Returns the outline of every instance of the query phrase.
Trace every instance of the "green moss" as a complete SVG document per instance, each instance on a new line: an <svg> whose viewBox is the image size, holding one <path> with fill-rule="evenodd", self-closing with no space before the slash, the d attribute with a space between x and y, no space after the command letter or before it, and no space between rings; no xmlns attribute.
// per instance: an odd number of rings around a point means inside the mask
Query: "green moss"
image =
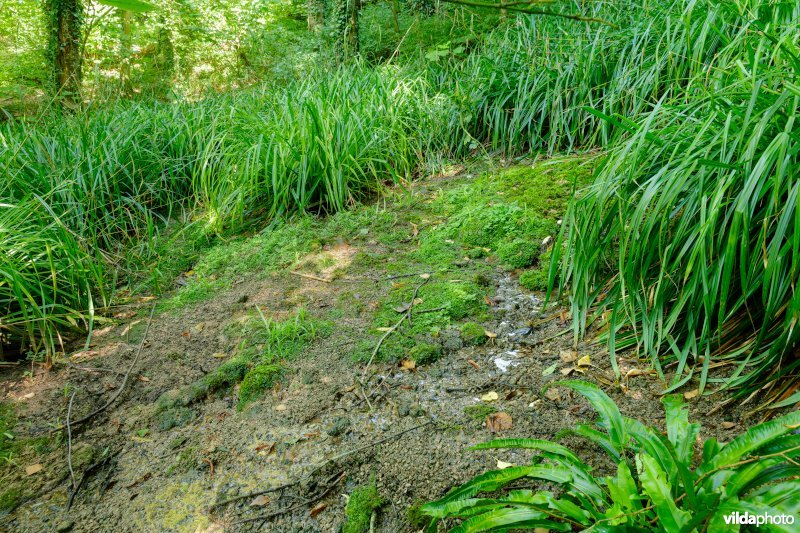
<svg viewBox="0 0 800 533"><path fill-rule="evenodd" d="M282 367L277 364L260 364L248 371L241 384L239 390L239 403L238 408L241 409L249 403L259 398L263 395L264 391L272 387L282 372Z"/></svg>
<svg viewBox="0 0 800 533"><path fill-rule="evenodd" d="M442 354L442 348L439 344L421 343L411 349L408 354L409 359L413 360L419 364L429 364L438 360Z"/></svg>
<svg viewBox="0 0 800 533"><path fill-rule="evenodd" d="M481 403L479 404L467 406L464 409L465 414L471 419L475 421L481 422L485 421L486 417L498 411L496 408L490 405Z"/></svg>
<svg viewBox="0 0 800 533"><path fill-rule="evenodd" d="M513 269L527 267L535 263L539 256L539 243L527 239L517 238L512 240L501 243L497 250L497 256L505 267Z"/></svg>
<svg viewBox="0 0 800 533"><path fill-rule="evenodd" d="M416 530L424 530L429 525L431 518L422 512L422 506L427 502L421 501L417 501L408 508L407 513L407 519L410 525Z"/></svg>
<svg viewBox="0 0 800 533"><path fill-rule="evenodd" d="M519 282L522 287L532 291L546 291L548 287L548 280L551 258L551 250L548 250L541 255L539 263L541 265L537 268L523 272L519 277ZM558 280L558 271L555 279Z"/></svg>
<svg viewBox="0 0 800 533"><path fill-rule="evenodd" d="M159 431L166 431L176 427L182 427L186 425L194 419L196 415L192 410L185 407L174 407L162 411L158 414L156 422Z"/></svg>
<svg viewBox="0 0 800 533"><path fill-rule="evenodd" d="M345 512L346 516L346 521L343 528L343 533L364 533L369 531L370 518L373 512L383 504L383 499L379 496L376 485L373 481L372 483L357 488L353 490L348 501Z"/></svg>
<svg viewBox="0 0 800 533"><path fill-rule="evenodd" d="M23 494L19 488L13 487L0 493L0 516L5 516L15 509L19 504L22 498Z"/></svg>
<svg viewBox="0 0 800 533"><path fill-rule="evenodd" d="M484 344L486 340L485 328L474 322L467 322L461 326L460 330L462 342L468 346L474 346Z"/></svg>

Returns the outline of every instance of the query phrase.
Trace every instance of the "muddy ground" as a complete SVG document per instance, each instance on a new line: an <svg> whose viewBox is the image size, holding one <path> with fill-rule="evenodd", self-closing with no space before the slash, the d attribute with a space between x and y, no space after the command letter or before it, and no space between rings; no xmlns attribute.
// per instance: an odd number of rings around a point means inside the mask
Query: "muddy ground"
<svg viewBox="0 0 800 533"><path fill-rule="evenodd" d="M527 454L502 450L471 451L467 448L496 436L551 438L561 429L595 418L587 403L559 388L543 395L544 385L567 376L597 382L618 402L623 413L654 425L664 425L658 396L663 387L643 361L621 359L623 373L636 369L623 384L613 376L602 344L572 343L568 313L559 306L542 307L542 294L521 288L516 271L502 267L490 256L438 270L405 260L403 253L423 245L436 222L411 215L438 193L445 182L433 180L408 193L396 225L409 237L389 240L368 232L356 238L333 239L300 258L288 269L243 273L208 298L173 308L158 308L148 328L148 315L156 300L138 298L116 310L116 321L95 331L89 350L80 349L48 371L39 366L12 367L2 373L2 391L17 413L13 434L39 444L25 448L4 467L6 511L1 528L10 531L338 531L344 522L346 501L354 489L374 482L384 503L373 516L374 531L403 532L421 529L409 516L409 507L442 496L450 488L502 463L524 464ZM424 283L457 283L478 263L484 278L484 308L477 320L487 333L481 344L471 346L455 327L430 340L443 348L439 360L423 363L377 358L370 364L352 354L398 332L375 328L375 315L402 283L407 295ZM286 364L286 372L258 399L242 407L237 386L225 387L164 416L158 400L206 377L235 353L242 340L232 326L254 319L259 311L269 319L284 320L301 309L332 324L330 332L311 341ZM697 398L691 401L692 418L703 425L702 435L730 440L740 413L725 409L706 415L721 398ZM142 347L124 390L111 406L69 431L55 431L70 417L74 422L98 408L120 391L123 375ZM599 451L577 438L564 441L601 471L609 466ZM510 414L511 427L493 434L486 419ZM73 490L67 459L69 454L78 490ZM413 311L425 312L425 304L410 299ZM455 180L469 187L469 174ZM460 318L457 325L476 318L472 315ZM590 364L576 365L587 354Z"/></svg>

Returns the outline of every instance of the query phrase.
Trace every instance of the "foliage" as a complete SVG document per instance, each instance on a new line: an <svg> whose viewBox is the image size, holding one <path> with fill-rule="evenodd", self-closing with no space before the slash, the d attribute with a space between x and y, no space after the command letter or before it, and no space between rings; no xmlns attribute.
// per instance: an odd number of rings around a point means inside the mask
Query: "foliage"
<svg viewBox="0 0 800 533"><path fill-rule="evenodd" d="M726 2L711 11L698 29L712 34L719 26L728 29L705 73L687 79L687 102L664 97L651 113L633 121L598 108L595 114L627 131L598 170L595 181L571 207L566 219L565 247L555 246L554 260L564 257L561 283L570 290L576 333L581 333L600 315L615 369L616 351L634 346L649 358L661 377L668 365L677 364L669 384L672 391L698 376L701 393L712 383L722 388L738 387L740 397L759 391L761 398L784 399L790 396L800 360L793 354L800 332L796 326L800 305L796 288L800 263L800 234L798 202L800 163L800 90L797 86L800 8L795 4L756 2L748 12L744 3Z"/></svg>
<svg viewBox="0 0 800 533"><path fill-rule="evenodd" d="M484 344L487 339L485 329L475 322L465 322L460 329L461 338L465 345L471 346Z"/></svg>
<svg viewBox="0 0 800 533"><path fill-rule="evenodd" d="M592 469L568 448L550 441L530 439L498 439L473 447L478 450L497 449L526 449L538 451L529 464L487 472L452 490L442 499L426 504L422 510L436 522L460 518L460 524L451 531L491 531L537 527L558 531L571 531L577 528L598 531L727 531L724 516L735 511L795 515L799 504L796 491L797 459L800 455L800 438L791 432L800 422L800 410L753 427L724 445L711 438L704 442L701 455L694 451L700 427L688 422L688 413L679 396L666 396L662 401L666 412L667 434L622 415L614 402L594 384L578 381L553 383L584 395L601 417L596 426L580 425L567 433L587 439L604 450L616 464L615 475L600 477L592 473ZM520 482L530 479L558 486L558 496L550 491L519 488ZM791 526L777 527L772 530L789 531Z"/></svg>

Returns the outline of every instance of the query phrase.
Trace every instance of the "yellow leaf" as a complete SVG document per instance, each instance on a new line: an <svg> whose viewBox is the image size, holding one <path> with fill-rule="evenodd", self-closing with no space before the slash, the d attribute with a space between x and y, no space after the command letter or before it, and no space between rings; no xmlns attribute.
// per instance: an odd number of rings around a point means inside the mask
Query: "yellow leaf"
<svg viewBox="0 0 800 533"><path fill-rule="evenodd" d="M493 391L491 391L481 396L481 400L485 402L492 402L498 400L499 396L497 392Z"/></svg>
<svg viewBox="0 0 800 533"><path fill-rule="evenodd" d="M37 464L30 465L25 467L26 474L30 476L35 474L43 470L43 468L42 464L37 463Z"/></svg>
<svg viewBox="0 0 800 533"><path fill-rule="evenodd" d="M578 366L590 366L591 364L591 360L589 355L585 355L578 360L577 363Z"/></svg>

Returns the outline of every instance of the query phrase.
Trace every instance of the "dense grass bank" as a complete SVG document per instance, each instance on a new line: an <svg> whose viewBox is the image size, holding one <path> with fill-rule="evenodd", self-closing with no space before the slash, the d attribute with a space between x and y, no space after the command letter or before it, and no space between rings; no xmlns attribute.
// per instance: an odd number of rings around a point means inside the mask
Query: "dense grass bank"
<svg viewBox="0 0 800 533"><path fill-rule="evenodd" d="M588 250L593 244L576 231L590 225L606 250L630 249L649 257L635 275L648 277L661 270L664 256L629 244L618 231L631 214L612 203L642 196L641 177L653 175L660 188L662 171L675 166L706 169L696 177L704 191L723 168L757 163L750 155L764 152L777 125L790 123L782 172L788 177L797 164L790 95L782 97L775 110L769 105L777 90L795 91L797 36L788 29L797 22L796 7L757 0L714 3L679 0L669 5L598 3L587 13L610 24L590 24L549 17L518 19L466 53L451 50L436 62L374 66L354 64L315 73L286 85L245 90L190 103L122 103L58 121L6 124L0 130L0 171L7 177L0 186L0 269L0 331L51 353L64 330L84 327L93 310L109 304L114 287L129 273L132 249L142 256L166 221L202 212L197 222L211 231L234 230L298 212L330 213L371 196L386 183L401 183L446 161L500 149L506 155L613 147L612 156L583 202L597 202L581 215L576 207L569 242L578 262L563 276L575 289L576 315L586 324L585 309L603 293L622 294L614 259ZM772 220L780 210L776 208L740 220L736 229L759 240L753 221ZM792 324L786 305L794 268L774 275L785 283L774 302ZM656 360L670 333L657 338L634 336ZM731 144L732 126L766 135L749 148L746 138ZM741 302L706 312L723 318L749 301L733 292L729 296ZM663 271L679 277L688 264L682 255ZM674 132L674 137L644 149L655 131ZM679 307L695 306L699 285L693 285ZM715 227L706 219L690 218L694 231ZM721 268L723 280L744 274L730 266ZM626 180L625 195L617 198L613 180ZM628 312L617 330L638 323ZM703 155L708 146L717 146L723 157ZM670 324L693 318L676 310ZM671 299L663 297L662 312L672 313ZM768 54L775 42L779 38L783 52ZM791 341L784 334L776 349ZM784 228L779 240L793 237Z"/></svg>

